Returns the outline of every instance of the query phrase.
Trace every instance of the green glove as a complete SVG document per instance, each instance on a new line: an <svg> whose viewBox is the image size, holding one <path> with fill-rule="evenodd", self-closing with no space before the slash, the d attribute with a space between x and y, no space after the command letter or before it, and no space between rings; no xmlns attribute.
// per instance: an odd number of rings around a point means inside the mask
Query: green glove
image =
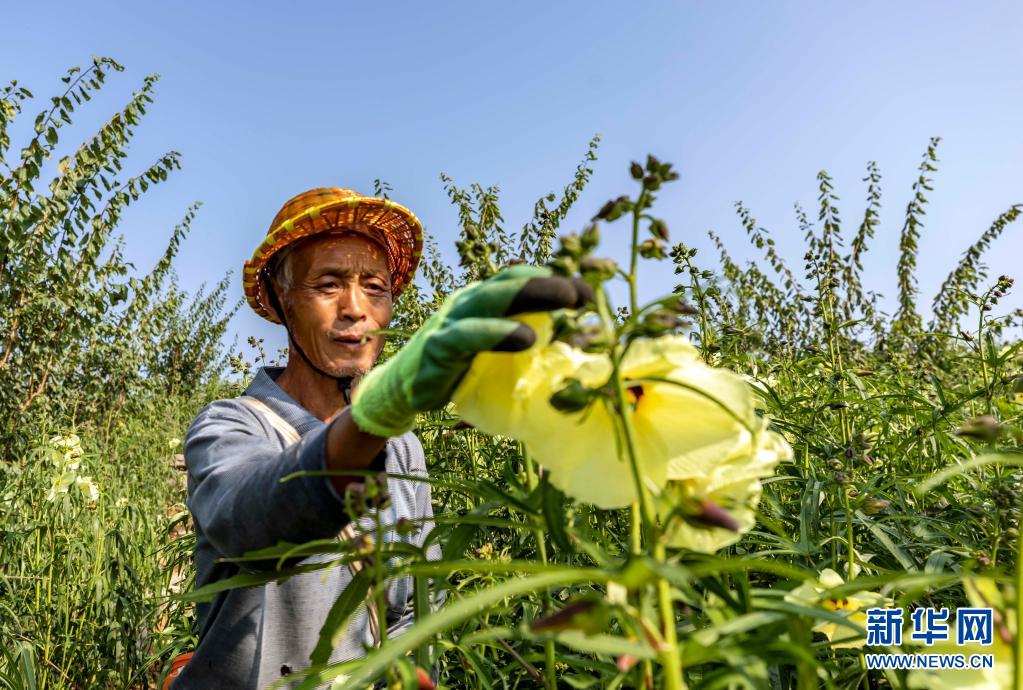
<svg viewBox="0 0 1023 690"><path fill-rule="evenodd" d="M485 351L511 352L525 350L533 345L536 335L528 326L503 317L516 314L579 307L592 298L592 292L584 280L554 277L550 269L528 266L514 266L498 273L486 280L468 285L449 296L437 311L395 356L382 365L373 369L357 386L351 412L356 425L363 431L383 437L400 435L414 427L416 412L438 409L446 404L477 353Z"/></svg>

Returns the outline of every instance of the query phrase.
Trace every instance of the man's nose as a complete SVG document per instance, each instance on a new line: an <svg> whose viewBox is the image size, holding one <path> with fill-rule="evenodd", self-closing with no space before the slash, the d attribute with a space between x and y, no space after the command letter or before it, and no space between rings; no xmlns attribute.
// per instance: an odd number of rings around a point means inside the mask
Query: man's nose
<svg viewBox="0 0 1023 690"><path fill-rule="evenodd" d="M337 307L337 315L340 320L344 320L359 321L366 318L366 296L359 283L353 283L348 285L346 289L340 291Z"/></svg>

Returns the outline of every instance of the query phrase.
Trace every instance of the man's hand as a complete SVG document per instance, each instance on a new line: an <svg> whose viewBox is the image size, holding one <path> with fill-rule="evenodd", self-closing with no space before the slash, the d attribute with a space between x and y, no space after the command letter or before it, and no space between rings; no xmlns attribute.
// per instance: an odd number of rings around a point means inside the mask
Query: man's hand
<svg viewBox="0 0 1023 690"><path fill-rule="evenodd" d="M553 276L551 269L527 266L515 266L502 271L487 280L469 285L453 293L399 352L386 363L372 370L357 386L350 414L361 431L383 437L396 436L414 427L416 413L443 407L470 366L475 355L482 351L511 352L525 350L533 345L536 335L528 326L503 317L524 313L579 307L592 298L592 291L584 281Z"/></svg>

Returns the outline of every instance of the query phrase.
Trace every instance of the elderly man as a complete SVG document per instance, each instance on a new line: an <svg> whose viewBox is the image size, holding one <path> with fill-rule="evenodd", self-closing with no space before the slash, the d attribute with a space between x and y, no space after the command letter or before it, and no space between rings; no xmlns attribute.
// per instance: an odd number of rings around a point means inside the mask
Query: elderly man
<svg viewBox="0 0 1023 690"><path fill-rule="evenodd" d="M422 248L422 227L411 211L390 201L333 188L310 190L288 201L275 218L265 239L245 267L243 279L247 301L260 316L286 327L290 350L285 368L261 368L241 398L215 401L200 412L187 434L188 502L196 530L197 586L207 585L251 568L273 567L273 563L222 561L282 542L297 543L352 534L374 520L369 515L353 522L345 509L345 488L365 475L344 475L345 470L386 470L387 474L427 476L424 452L412 430L418 412L444 407L478 351L518 351L532 345L536 335L524 325L504 317L518 313L579 306L587 291L577 282L551 276L546 269L518 266L456 292L406 345L385 364L370 371L382 348L395 297L411 282ZM326 615L353 576L351 568L336 566L263 586L225 591L198 607L199 645L170 686L174 689L260 689L308 665ZM389 582L387 621L375 620L375 607L361 606L331 655L331 661L355 658L380 640L380 625L393 637L412 624L412 582L407 576ZM410 534L387 533L385 541L403 540L421 547L432 524L431 493L427 482L393 478L388 481L390 504L380 518L388 526L404 517L422 528ZM279 481L293 472L326 470L332 474ZM428 558L440 557L436 545L430 546ZM314 555L301 563L330 558Z"/></svg>

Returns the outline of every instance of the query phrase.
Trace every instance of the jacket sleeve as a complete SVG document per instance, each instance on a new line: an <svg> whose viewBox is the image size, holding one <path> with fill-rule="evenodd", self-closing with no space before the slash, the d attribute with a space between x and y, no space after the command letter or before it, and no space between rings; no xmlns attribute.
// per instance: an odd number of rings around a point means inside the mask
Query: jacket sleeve
<svg viewBox="0 0 1023 690"><path fill-rule="evenodd" d="M229 558L283 542L299 543L334 536L350 521L327 476L302 477L280 482L283 477L300 471L323 471L325 467L325 442L328 425L307 433L300 441L282 451L274 441L267 437L251 412L230 401L217 401L206 407L197 417L186 436L185 457L189 475L188 506L196 523L216 550ZM267 561L264 566L272 566L275 561Z"/></svg>
<svg viewBox="0 0 1023 690"><path fill-rule="evenodd" d="M404 480L406 485L411 485L411 492L413 496L413 516L420 520L420 529L411 540L414 545L421 548L434 527L431 485L428 481L418 481ZM404 450L402 454L407 460L407 466L402 468L403 473L427 477L428 473L421 443L413 434L407 433L398 439L396 445L400 445ZM406 577L407 587L407 598L403 606L389 612L389 635L396 636L410 627L415 623L414 599L414 585L411 577ZM429 600L430 611L437 611L446 600L446 589L437 586L437 582L432 578L425 578L430 593ZM433 542L426 549L425 558L430 561L437 561L442 559L441 547L437 542Z"/></svg>

